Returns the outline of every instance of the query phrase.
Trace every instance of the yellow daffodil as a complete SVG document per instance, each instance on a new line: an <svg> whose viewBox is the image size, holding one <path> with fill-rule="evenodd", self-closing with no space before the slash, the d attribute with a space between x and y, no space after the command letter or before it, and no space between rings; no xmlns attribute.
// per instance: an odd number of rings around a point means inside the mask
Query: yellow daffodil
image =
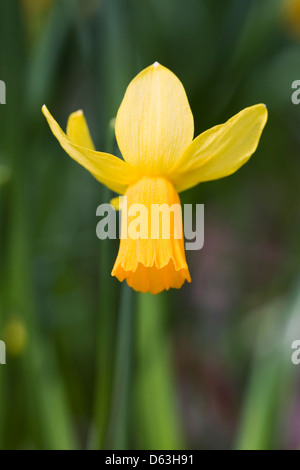
<svg viewBox="0 0 300 470"><path fill-rule="evenodd" d="M24 352L27 342L27 332L26 328L24 324L20 318L17 317L12 319L5 325L4 329L3 336L6 346L8 354L15 357L20 356Z"/></svg>
<svg viewBox="0 0 300 470"><path fill-rule="evenodd" d="M53 133L68 154L93 174L95 178L115 192L127 196L127 209L122 211L122 229L124 220L132 219L131 207L135 204L142 204L149 209L154 205L166 204L170 207L179 203L178 193L194 186L201 182L218 179L232 174L244 164L256 150L263 129L267 120L267 109L262 103L245 109L226 122L203 133L193 140L194 132L193 117L185 91L180 81L171 71L157 63L138 74L129 85L117 114L115 130L118 144L124 160L109 154L95 151L83 113L79 111L71 115L68 122L66 135L62 130L44 105L43 110ZM174 223L169 239L161 237L162 227L158 228L158 237L148 236L141 238L126 236L121 239L119 252L112 272L121 282L125 279L130 286L136 290L155 294L170 288L180 288L185 281L191 281L185 255L183 238L174 237ZM140 223L149 222L143 218Z"/></svg>

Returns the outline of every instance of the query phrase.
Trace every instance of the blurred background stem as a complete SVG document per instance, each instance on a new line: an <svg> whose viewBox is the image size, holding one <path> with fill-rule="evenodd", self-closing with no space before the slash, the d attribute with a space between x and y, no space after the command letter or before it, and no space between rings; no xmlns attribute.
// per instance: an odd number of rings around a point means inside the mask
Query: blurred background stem
<svg viewBox="0 0 300 470"><path fill-rule="evenodd" d="M25 412L31 434L36 446L46 449L73 449L77 447L73 433L72 425L61 379L55 364L55 356L50 344L41 332L37 314L33 284L33 217L30 209L31 201L28 183L30 168L30 144L27 139L24 101L23 86L20 76L24 76L25 65L24 60L25 56L23 34L21 23L21 11L19 2L6 2L1 0L1 30L5 44L14 45L14 51L5 52L1 62L5 69L5 80L11 92L5 122L6 130L5 153L12 170L12 181L10 185L10 207L8 223L8 235L7 268L5 278L5 290L4 305L7 321L16 315L20 318L26 331L27 343L17 360L9 359L12 367L14 363L19 373L24 379L24 386L19 413ZM5 384L6 390L6 399L9 395L11 412L14 401L18 396L15 390L10 390L11 383L8 379ZM10 447L10 431L5 434L6 447ZM6 417L9 423L9 409L6 408Z"/></svg>
<svg viewBox="0 0 300 470"><path fill-rule="evenodd" d="M100 272L99 279L99 311L97 321L96 350L96 382L94 400L95 401L92 428L88 444L91 449L103 449L106 443L109 414L111 403L111 396L115 349L115 332L117 300L117 286L110 274L115 256L114 251L114 245L110 239L99 241L100 247L99 268ZM115 147L115 119L112 119L108 125L106 141L106 151L109 153L114 153ZM102 186L101 190L103 203L108 203L112 197L112 193L107 187Z"/></svg>
<svg viewBox="0 0 300 470"><path fill-rule="evenodd" d="M295 390L297 369L291 360L292 351L291 346L295 339L300 337L299 313L300 309L300 285L298 281L288 298L275 302L255 312L260 319L260 326L257 338L255 338L256 344L249 381L246 391L236 443L238 450L270 450L278 448L278 441L282 440L283 429L279 422L287 417L283 415L286 402L292 402L294 388Z"/></svg>
<svg viewBox="0 0 300 470"><path fill-rule="evenodd" d="M176 390L172 365L170 344L166 327L167 301L167 295L161 294L155 296L150 294L138 294L136 325L136 361L135 382L136 386L134 408L135 424L138 431L136 436L140 448L162 450L184 449L184 442L181 430L177 400L174 390Z"/></svg>
<svg viewBox="0 0 300 470"><path fill-rule="evenodd" d="M93 426L89 439L88 446L93 449L106 448L116 449L120 448L124 449L128 448L127 432L128 426L129 375L131 368L131 346L128 339L132 337L133 307L132 291L125 285L121 287L116 280L111 277L111 272L118 248L117 244L110 240L101 240L100 245L100 274L99 297L99 314L96 340L97 344L95 400ZM130 32L130 27L128 20L131 7L130 2L125 2L121 0L104 0L98 11L98 19L103 28L97 28L96 34L97 44L94 60L96 64L97 83L97 102L106 122L111 119L106 137L106 149L108 153L118 154L114 133L114 119L110 118L115 115L122 99L123 94L130 78L135 73L134 46ZM108 203L112 197L112 192L103 186L101 192L101 202ZM116 303L121 290L119 310ZM98 85L101 81L103 86L101 91ZM103 43L103 31L107 39ZM128 46L124 51L124 41Z"/></svg>
<svg viewBox="0 0 300 470"><path fill-rule="evenodd" d="M299 200L295 196L299 181L299 106L292 104L292 82L300 77L298 0L191 0L183 7L182 0L0 0L0 79L6 83L7 103L0 106L0 339L7 340L7 366L0 366L0 449L73 448L90 448L183 448L186 442L187 448L298 448L300 440L300 392L299 367L291 363L291 342L300 339L298 285L290 292L299 276L300 240ZM187 254L193 282L180 291L157 296L136 294L109 276L118 250L117 241L98 241L94 232L96 206L111 199L111 193L66 156L50 132L39 109L46 103L63 129L71 111L84 109L97 149L115 152L115 142L104 141L107 123L115 116L128 84L138 72L157 60L175 73L185 86L195 120L196 134L220 123L251 104L265 102L269 108L269 121L255 157L236 175L196 187L182 194L182 203L204 203L210 206L205 230L207 243L202 251ZM15 355L8 340L7 328L15 318L27 337ZM171 328L168 305L171 298L173 307ZM176 368L177 382L174 378L172 362Z"/></svg>
<svg viewBox="0 0 300 470"><path fill-rule="evenodd" d="M112 398L108 431L107 449L118 450L126 450L130 449L129 444L130 429L129 425L130 413L130 409L132 405L132 382L131 378L132 366L132 350L134 331L134 318L133 314L134 308L134 293L130 287L125 283L123 283L118 318L116 340L116 352L114 368L113 381Z"/></svg>

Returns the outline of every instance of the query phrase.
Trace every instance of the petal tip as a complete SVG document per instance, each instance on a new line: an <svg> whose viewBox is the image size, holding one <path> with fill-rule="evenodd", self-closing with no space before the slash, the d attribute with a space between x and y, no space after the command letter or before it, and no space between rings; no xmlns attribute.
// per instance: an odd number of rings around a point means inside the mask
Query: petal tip
<svg viewBox="0 0 300 470"><path fill-rule="evenodd" d="M155 61L153 65L154 68L158 68L160 65L161 64L157 61Z"/></svg>

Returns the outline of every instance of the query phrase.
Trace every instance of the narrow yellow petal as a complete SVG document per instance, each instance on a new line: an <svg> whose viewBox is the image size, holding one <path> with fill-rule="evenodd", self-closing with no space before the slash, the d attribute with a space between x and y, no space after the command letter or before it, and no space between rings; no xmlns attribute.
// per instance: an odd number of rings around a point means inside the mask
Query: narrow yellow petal
<svg viewBox="0 0 300 470"><path fill-rule="evenodd" d="M122 235L119 252L112 273L121 281L126 280L129 286L138 291L156 293L172 288L180 288L185 281L191 282L189 271L186 263L182 227L181 209L179 197L171 183L163 177L144 177L136 183L130 186L126 192L122 206ZM136 231L132 230L133 226Z"/></svg>
<svg viewBox="0 0 300 470"><path fill-rule="evenodd" d="M118 112L116 120L116 135L118 144L124 159L147 175L164 175L167 170L182 154L188 145L192 142L194 131L194 124L192 114L184 88L179 80L171 71L157 63L155 63L138 74L129 85Z"/></svg>
<svg viewBox="0 0 300 470"><path fill-rule="evenodd" d="M186 150L182 156L175 164L168 175L168 177L173 183L178 192L183 191L196 185L201 182L218 179L229 175L233 173L246 163L257 148L261 135L267 121L268 115L266 105L259 104L245 109L233 117L224 124L214 127L198 136Z"/></svg>
<svg viewBox="0 0 300 470"><path fill-rule="evenodd" d="M124 193L129 184L135 181L137 177L133 169L129 164L118 158L110 154L98 152L90 148L86 148L78 144L87 144L91 147L92 143L89 133L85 127L85 121L81 118L72 117L68 127L69 137L65 134L49 112L45 105L42 110L54 135L58 140L63 149L76 161L89 171L97 180L104 184L112 190L120 194ZM76 128L79 132L79 135L75 135ZM73 140L70 140L71 136Z"/></svg>
<svg viewBox="0 0 300 470"><path fill-rule="evenodd" d="M67 129L67 136L70 141L75 144L88 149L95 150L95 148L87 124L83 111L80 110L71 114L68 120Z"/></svg>

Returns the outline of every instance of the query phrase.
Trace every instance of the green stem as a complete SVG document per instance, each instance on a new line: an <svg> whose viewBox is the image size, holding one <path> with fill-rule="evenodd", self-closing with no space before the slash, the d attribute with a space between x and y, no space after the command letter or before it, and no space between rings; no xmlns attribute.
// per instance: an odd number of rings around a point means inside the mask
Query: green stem
<svg viewBox="0 0 300 470"><path fill-rule="evenodd" d="M116 319L114 313L116 309L116 282L111 276L113 250L109 249L107 242L111 245L111 240L101 241L100 284L100 309L97 340L98 344L97 359L97 371L95 405L95 426L89 444L89 448L116 448L125 449L127 445L127 415L129 395L129 381L131 357L132 313L132 293L126 284L122 286L122 291L119 315L117 322L117 337L115 341L115 329ZM108 152L114 152L114 129L115 119L110 122L108 129L106 147ZM112 193L105 188L104 193L105 201L109 201ZM115 342L117 346L115 352Z"/></svg>
<svg viewBox="0 0 300 470"><path fill-rule="evenodd" d="M20 381L18 388L23 391L19 411L20 420L27 418L35 446L45 449L71 449L76 448L69 411L66 402L63 384L58 372L54 352L50 342L42 336L38 321L32 275L33 228L32 210L28 183L30 180L28 172L32 171L30 145L27 139L27 127L23 125L25 121L24 94L22 78L25 66L23 46L24 42L21 24L21 14L19 2L7 2L0 0L1 13L1 30L3 44L14 45L14 50L9 49L3 60L11 97L5 108L5 153L8 157L12 173L12 181L10 186L8 232L8 245L6 250L5 281L3 304L7 318L13 314L17 314L23 323L27 332L27 347L17 364ZM5 435L6 448L13 448L18 444L13 434L11 440ZM6 407L5 417L8 423L12 420L13 409ZM7 393L13 401L16 390L9 388L8 381L5 385ZM11 366L13 366L13 360L7 358ZM11 369L6 366L9 374Z"/></svg>
<svg viewBox="0 0 300 470"><path fill-rule="evenodd" d="M121 335L120 324L123 320L123 315L131 322L132 312L124 313L126 307L121 305L118 319L116 319L116 301L118 297L119 285L110 275L117 247L110 249L115 245L110 241L101 241L100 264L100 308L97 332L97 363L93 430L89 440L89 448L95 449L119 446L126 447L126 441L124 434L126 415L116 402L119 352L122 347L119 343L126 344ZM97 77L98 103L101 108L104 122L116 113L126 87L135 69L135 62L134 47L128 47L125 52L123 47L124 41L128 44L133 43L130 32L129 11L131 7L120 0L104 0L98 10L99 27L96 33L96 40L97 48L93 62L97 67ZM107 152L115 154L113 137L108 137L106 148ZM105 202L109 201L111 194L109 190L103 189L102 197ZM123 376L122 384L126 397L128 380ZM124 286L123 290L122 298L127 304L131 303L124 291L128 287ZM118 336L117 343L115 336L116 322L118 330ZM118 415L122 416L120 426L116 420ZM131 325L124 329L130 334ZM102 41L105 34L106 42ZM103 77L103 68L106 72Z"/></svg>
<svg viewBox="0 0 300 470"><path fill-rule="evenodd" d="M132 360L133 315L133 291L124 283L122 286L122 291L117 330L117 337L116 341L117 347L115 362L112 397L112 402L110 420L108 432L108 448L115 450L125 450L129 448L128 436L129 432L128 424L129 422L130 395L131 381L130 383Z"/></svg>
<svg viewBox="0 0 300 470"><path fill-rule="evenodd" d="M88 448L93 449L101 449L105 446L111 399L111 392L113 376L113 367L114 347L116 300L117 294L115 282L110 274L113 264L114 250L112 250L112 241L108 239L100 241L100 265L99 302L100 306L97 326L96 351L96 373L95 400L93 412L93 427L89 437ZM106 152L113 153L115 144L114 135L114 129L115 119L112 119L109 124L107 133L106 146ZM103 202L108 203L112 196L112 192L107 188L103 186L102 191L102 198Z"/></svg>
<svg viewBox="0 0 300 470"><path fill-rule="evenodd" d="M291 363L291 343L300 336L299 315L300 301L299 284L297 283L290 296L282 302L275 302L262 309L258 310L256 314L261 320L257 338L249 384L246 391L236 443L236 450L270 450L276 448L278 439L277 430L280 429L280 424L286 401L291 400L297 375L297 368Z"/></svg>
<svg viewBox="0 0 300 470"><path fill-rule="evenodd" d="M138 298L137 319L137 358L136 405L135 410L137 426L139 431L137 436L139 447L145 449L168 450L184 448L183 438L180 431L177 402L174 392L174 379L170 357L170 344L166 335L166 316L167 307L165 294L156 295L146 294L139 294Z"/></svg>

